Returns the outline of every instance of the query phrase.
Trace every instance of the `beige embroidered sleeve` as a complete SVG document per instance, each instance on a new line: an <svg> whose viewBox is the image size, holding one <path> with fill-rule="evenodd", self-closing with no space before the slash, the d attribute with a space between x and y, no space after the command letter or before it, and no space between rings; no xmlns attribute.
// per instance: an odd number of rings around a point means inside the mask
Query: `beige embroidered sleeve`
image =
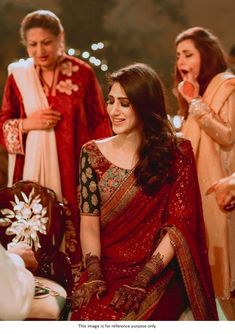
<svg viewBox="0 0 235 334"><path fill-rule="evenodd" d="M21 127L20 129L20 124L21 120L19 119L8 119L3 125L3 132L6 146L8 153L13 154L24 154L22 131Z"/></svg>
<svg viewBox="0 0 235 334"><path fill-rule="evenodd" d="M223 105L219 114L217 114L206 105L202 100L198 100L191 104L189 109L189 113L196 119L200 127L215 141L219 144L225 146L229 146L235 142L235 111L234 113L235 105L235 92L233 92Z"/></svg>

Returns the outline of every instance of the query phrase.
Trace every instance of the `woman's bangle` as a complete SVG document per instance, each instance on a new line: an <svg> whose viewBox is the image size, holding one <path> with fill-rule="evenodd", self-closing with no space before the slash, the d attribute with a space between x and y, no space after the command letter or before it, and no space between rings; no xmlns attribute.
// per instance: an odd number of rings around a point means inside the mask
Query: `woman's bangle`
<svg viewBox="0 0 235 334"><path fill-rule="evenodd" d="M192 100L189 105L189 111L188 109L189 114L198 118L199 117L200 117L206 113L210 113L211 111L211 110L207 104L203 101L202 97L199 96L193 99Z"/></svg>
<svg viewBox="0 0 235 334"><path fill-rule="evenodd" d="M191 100L189 104L192 105L190 104L194 104L198 102L199 100L200 102L202 98L200 97L202 96L198 96L196 97L195 97Z"/></svg>
<svg viewBox="0 0 235 334"><path fill-rule="evenodd" d="M199 116L201 113L203 108L202 107L203 101L202 103L202 99L199 95L198 97L193 98L189 104L189 109L188 111L190 115L195 116Z"/></svg>

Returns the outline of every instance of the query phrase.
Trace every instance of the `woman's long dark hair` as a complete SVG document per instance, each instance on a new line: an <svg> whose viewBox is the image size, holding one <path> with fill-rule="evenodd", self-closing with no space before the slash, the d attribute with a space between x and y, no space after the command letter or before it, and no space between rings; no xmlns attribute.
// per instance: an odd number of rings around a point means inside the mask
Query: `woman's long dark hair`
<svg viewBox="0 0 235 334"><path fill-rule="evenodd" d="M136 63L121 69L111 74L109 78L110 89L115 82L118 82L124 90L133 108L136 113L142 127L142 137L141 144L138 151L138 161L134 172L138 185L140 185L147 194L152 194L168 179L173 157L173 147L175 143L175 135L173 130L167 117L165 96L164 95L164 89L160 79L154 70L146 64L140 63Z"/></svg>
<svg viewBox="0 0 235 334"><path fill-rule="evenodd" d="M200 86L199 94L202 96L213 77L219 73L224 72L227 68L226 58L223 50L217 37L214 35L207 29L200 27L193 27L182 32L176 37L175 42L176 47L181 42L188 39L192 40L197 50L199 51L201 59L200 73L197 79ZM180 112L182 116L187 117L188 104L179 93L178 100L179 100ZM174 89L177 89L179 82L183 80L175 64L174 85Z"/></svg>

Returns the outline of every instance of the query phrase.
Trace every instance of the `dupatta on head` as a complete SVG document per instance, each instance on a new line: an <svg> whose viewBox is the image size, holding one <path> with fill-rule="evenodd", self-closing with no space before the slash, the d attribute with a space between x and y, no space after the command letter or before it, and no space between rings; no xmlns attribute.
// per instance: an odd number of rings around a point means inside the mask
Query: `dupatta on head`
<svg viewBox="0 0 235 334"><path fill-rule="evenodd" d="M62 195L59 165L54 128L47 130L31 130L27 135L25 151L25 160L23 174L23 180L28 180L37 182L43 186L47 187L55 191L58 200L62 200ZM10 64L8 69L10 74L12 74L18 87L22 97L26 115L28 116L32 113L39 110L48 109L49 107L47 99L36 72L32 58L28 58L27 60ZM9 186L12 185L15 162L15 155L11 154L9 156Z"/></svg>

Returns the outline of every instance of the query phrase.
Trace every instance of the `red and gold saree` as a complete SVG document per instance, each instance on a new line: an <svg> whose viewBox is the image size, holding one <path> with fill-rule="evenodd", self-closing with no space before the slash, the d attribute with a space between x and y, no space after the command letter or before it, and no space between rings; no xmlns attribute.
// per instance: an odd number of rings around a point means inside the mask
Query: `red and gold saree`
<svg viewBox="0 0 235 334"><path fill-rule="evenodd" d="M86 144L82 149L81 176L84 183L90 180L95 174L96 187L93 183L90 189L94 190L93 205L97 204L96 200L100 195L100 208L94 213L100 216L101 228L101 258L103 273L108 285L108 293L99 300L94 296L89 303L73 313L72 320L177 320L182 312L190 305L195 320L217 320L217 315L207 256L200 196L193 154L189 141L182 141L175 150L172 171L173 179L164 184L154 196L146 195L136 184L132 170L122 170L122 182L117 182L118 176L114 173L120 168L111 164L100 152L95 142L93 141ZM126 315L121 312L117 312L109 306L115 292L121 285L131 283L137 273L149 259L163 236L168 231L171 241L175 249L175 258L152 283L148 289L146 298L142 303L138 314L132 312ZM87 198L87 192L82 188L81 195L82 214L89 214ZM80 283L86 281L86 273L85 271Z"/></svg>

